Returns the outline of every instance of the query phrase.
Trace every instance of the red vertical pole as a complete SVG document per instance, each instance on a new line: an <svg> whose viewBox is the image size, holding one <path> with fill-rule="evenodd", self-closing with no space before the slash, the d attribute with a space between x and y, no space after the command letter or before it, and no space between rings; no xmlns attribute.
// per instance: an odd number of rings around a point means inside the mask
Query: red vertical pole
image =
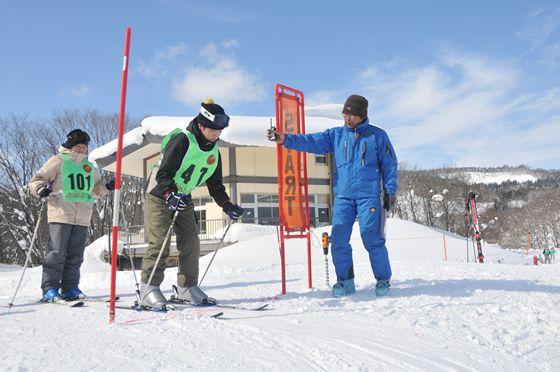
<svg viewBox="0 0 560 372"><path fill-rule="evenodd" d="M311 247L310 226L310 222L308 187L307 162L307 154L303 152L299 154L302 156L303 164L303 175L304 179L302 183L304 186L304 196L305 210L306 212L305 219L306 224L305 228L307 232L306 236L307 240L307 244L308 288L311 289L312 287L312 268ZM305 123L304 100L304 94L300 92L299 101L301 116L301 123L300 134L306 134Z"/></svg>
<svg viewBox="0 0 560 372"><path fill-rule="evenodd" d="M286 295L286 269L285 258L284 219L282 203L283 203L283 179L281 178L282 172L282 145L277 144L277 164L278 184L279 206L280 243L281 272L282 294ZM276 127L280 134L284 132L282 121L281 104L278 98L281 87L277 84L275 88L276 114Z"/></svg>
<svg viewBox="0 0 560 372"><path fill-rule="evenodd" d="M118 139L116 163L115 185L113 213L112 238L111 257L111 272L110 295L110 324L114 322L115 318L116 279L117 252L118 242L118 232L120 205L120 195L121 175L122 155L124 126L126 99L128 70L131 30L129 26L126 30L125 45L123 61L121 100L118 127Z"/></svg>
<svg viewBox="0 0 560 372"><path fill-rule="evenodd" d="M286 285L286 271L285 250L285 244L284 229L281 225L280 233L281 232L280 238L281 242L280 250L281 260L281 273L282 289L282 293L284 296L287 292Z"/></svg>

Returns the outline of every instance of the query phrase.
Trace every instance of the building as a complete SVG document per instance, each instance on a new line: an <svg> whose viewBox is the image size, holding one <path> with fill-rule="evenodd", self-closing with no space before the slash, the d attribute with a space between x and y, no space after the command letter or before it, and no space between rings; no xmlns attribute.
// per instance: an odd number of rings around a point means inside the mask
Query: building
<svg viewBox="0 0 560 372"><path fill-rule="evenodd" d="M278 217L278 199L276 145L266 140L266 129L272 124L272 118L265 117L232 116L229 127L223 131L219 145L222 160L224 184L233 202L239 203L244 209L243 223L276 224ZM155 116L146 118L142 121L141 126L126 133L124 137L122 170L123 174L143 178L146 186L153 166L159 161L161 143L164 137L175 128L187 126L193 117L175 117ZM308 177L310 204L310 220L313 225L329 223L332 201L331 162L328 156L322 155L307 154ZM199 220L204 221L221 220L225 218L221 208L214 203L205 186L200 186L192 194ZM114 172L116 167L116 140L94 150L90 155L90 160L96 162L99 168ZM341 124L333 119L314 117L306 117L306 126L308 134Z"/></svg>

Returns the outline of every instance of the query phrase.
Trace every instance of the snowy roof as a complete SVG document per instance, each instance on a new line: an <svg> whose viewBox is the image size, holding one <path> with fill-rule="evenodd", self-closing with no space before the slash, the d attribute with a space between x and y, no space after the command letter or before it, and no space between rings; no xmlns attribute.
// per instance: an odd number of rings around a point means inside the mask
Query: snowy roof
<svg viewBox="0 0 560 372"><path fill-rule="evenodd" d="M123 173L140 177L142 176L142 161L147 158L159 152L160 144L163 137L176 128L187 126L194 116L152 116L142 120L140 127L135 128L126 133L123 138ZM273 147L274 143L267 140L265 131L270 127L271 119L274 126L275 119L270 117L244 116L232 116L229 127L222 132L221 139L229 143L242 146L260 146ZM90 161L95 162L102 168L114 172L115 155L117 148L117 141L116 139L92 151L89 156ZM312 133L322 131L329 128L342 125L342 121L321 117L305 117L306 133Z"/></svg>

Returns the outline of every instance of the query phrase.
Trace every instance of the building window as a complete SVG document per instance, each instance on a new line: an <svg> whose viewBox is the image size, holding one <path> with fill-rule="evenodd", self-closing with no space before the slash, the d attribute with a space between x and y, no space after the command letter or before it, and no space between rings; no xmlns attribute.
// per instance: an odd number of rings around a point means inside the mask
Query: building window
<svg viewBox="0 0 560 372"><path fill-rule="evenodd" d="M255 201L254 197L255 198L254 194L247 194L241 193L241 203L254 203Z"/></svg>
<svg viewBox="0 0 560 372"><path fill-rule="evenodd" d="M244 210L242 218L242 222L245 223L255 223L254 209L252 208L244 208Z"/></svg>
<svg viewBox="0 0 560 372"><path fill-rule="evenodd" d="M319 216L318 215L319 222L320 224L329 223L330 220L329 215L329 209L327 208L318 208Z"/></svg>
<svg viewBox="0 0 560 372"><path fill-rule="evenodd" d="M257 194L257 203L261 204L264 203L278 203L278 195L276 194Z"/></svg>
<svg viewBox="0 0 560 372"><path fill-rule="evenodd" d="M208 203L214 202L212 198L208 198L202 197L200 198L193 198L193 204L196 206L204 206Z"/></svg>
<svg viewBox="0 0 560 372"><path fill-rule="evenodd" d="M325 155L315 155L315 164L322 164L327 165L327 156Z"/></svg>
<svg viewBox="0 0 560 372"><path fill-rule="evenodd" d="M262 225L273 225L277 224L279 214L278 207L273 206L271 207L258 207L258 223Z"/></svg>
<svg viewBox="0 0 560 372"><path fill-rule="evenodd" d="M195 213L196 219L198 226L198 233L201 234L205 234L206 232L206 210L201 209L197 210L195 208Z"/></svg>
<svg viewBox="0 0 560 372"><path fill-rule="evenodd" d="M310 207L309 212L309 218L310 226L312 227L316 227L316 222L315 209L314 207Z"/></svg>

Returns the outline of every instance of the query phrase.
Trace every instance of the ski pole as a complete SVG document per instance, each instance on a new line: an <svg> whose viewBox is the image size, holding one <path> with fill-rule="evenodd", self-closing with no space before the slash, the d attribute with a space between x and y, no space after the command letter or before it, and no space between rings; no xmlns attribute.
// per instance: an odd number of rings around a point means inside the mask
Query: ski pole
<svg viewBox="0 0 560 372"><path fill-rule="evenodd" d="M166 236L162 245L155 263L152 269L149 279L143 292L141 297L141 301L144 299L147 294L148 288L151 283L157 267L161 258L163 251L169 239L176 220L180 210L176 210L173 217L172 221L168 230Z"/></svg>
<svg viewBox="0 0 560 372"><path fill-rule="evenodd" d="M131 239L131 232L129 228L128 227L127 221L123 210L121 209L120 211L123 222L125 227L125 231L127 232L127 242L126 249L124 250L130 261L131 269L133 273L133 277L135 282L136 290L135 292L136 294L137 299L140 303L140 286L136 275L134 261L130 253Z"/></svg>
<svg viewBox="0 0 560 372"><path fill-rule="evenodd" d="M213 255L198 285L201 286L202 283L214 259L224 240L227 233L232 225L232 222L230 222L227 227L216 249L215 250Z"/></svg>
<svg viewBox="0 0 560 372"><path fill-rule="evenodd" d="M329 279L329 275L328 254L328 250L330 241L329 236L327 232L323 232L322 235L322 244L323 252L325 256L325 267L326 283L328 289L330 286Z"/></svg>
<svg viewBox="0 0 560 372"><path fill-rule="evenodd" d="M9 304L8 303L10 311L16 297L23 279L26 269L31 257L31 253L37 236L38 230L47 198L43 198L41 205L39 214L34 231L30 245L27 253L26 260L24 265L16 288L12 298Z"/></svg>

